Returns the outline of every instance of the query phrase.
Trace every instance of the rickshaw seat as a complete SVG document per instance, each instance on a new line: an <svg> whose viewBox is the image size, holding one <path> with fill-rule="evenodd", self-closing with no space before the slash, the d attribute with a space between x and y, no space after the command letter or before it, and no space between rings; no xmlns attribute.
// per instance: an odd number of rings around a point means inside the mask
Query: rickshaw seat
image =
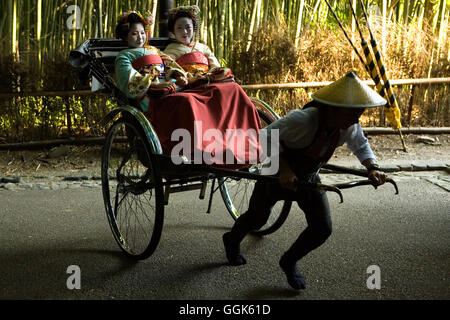
<svg viewBox="0 0 450 320"><path fill-rule="evenodd" d="M128 48L127 43L123 40L112 38L94 38L85 41L75 49L70 52L69 57L70 64L74 67L80 69L79 73L80 79L84 81L89 80L89 76L92 76L91 87L92 91L99 91L110 92L117 88L114 79L114 69L116 57L120 51ZM166 46L175 40L170 38L151 38L149 44L163 51Z"/></svg>

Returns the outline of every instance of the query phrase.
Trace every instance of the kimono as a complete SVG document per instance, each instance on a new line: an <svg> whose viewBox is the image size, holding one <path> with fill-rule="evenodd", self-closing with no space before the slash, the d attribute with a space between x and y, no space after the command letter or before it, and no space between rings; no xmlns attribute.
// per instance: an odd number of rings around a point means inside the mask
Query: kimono
<svg viewBox="0 0 450 320"><path fill-rule="evenodd" d="M258 113L251 101L240 86L233 82L221 82L193 87L179 92L171 93L160 96L155 96L148 92L151 81L155 81L156 74L161 71L155 57L143 58L150 54L142 49L128 49L121 52L116 59L116 77L118 86L128 97L137 99L141 102L141 107L157 134L164 154L174 158L182 156L193 162L226 167L231 169L245 167L256 163L261 153L258 140L261 125ZM164 76L166 80L176 71L185 72L176 62L166 67ZM208 66L218 64L217 59L211 54L208 59ZM140 72L135 69L148 63L150 72ZM155 51L152 55L160 55Z"/></svg>
<svg viewBox="0 0 450 320"><path fill-rule="evenodd" d="M180 66L174 62L168 62L166 66L163 60L166 56L158 49L152 46L148 46L143 48L133 48L122 50L117 56L115 62L115 73L116 83L119 89L126 94L127 97L138 100L141 108L144 112L148 110L148 99L145 99L147 92L152 84L170 80L174 73L178 72L184 75L187 75Z"/></svg>
<svg viewBox="0 0 450 320"><path fill-rule="evenodd" d="M195 43L193 47L179 43L180 42L175 42L168 45L164 51L164 53L171 57L173 59L187 72L193 76L197 75L199 73L207 73L211 69L215 67L217 68L221 67L217 59L209 48L209 47L201 43Z"/></svg>

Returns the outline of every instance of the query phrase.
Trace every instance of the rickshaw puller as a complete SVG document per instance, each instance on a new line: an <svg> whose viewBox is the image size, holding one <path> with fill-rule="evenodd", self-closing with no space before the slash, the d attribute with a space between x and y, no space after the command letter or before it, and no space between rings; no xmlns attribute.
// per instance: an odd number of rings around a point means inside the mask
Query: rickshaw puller
<svg viewBox="0 0 450 320"><path fill-rule="evenodd" d="M247 262L240 249L240 243L250 231L260 229L267 221L276 202L280 200L296 201L305 214L308 226L281 258L279 263L287 278L289 285L296 290L306 288L306 282L296 265L297 261L324 243L331 234L332 228L329 205L325 191L316 189L297 189L295 181L321 182L318 174L320 167L329 160L337 147L345 143L369 172L368 176L377 186L385 183L386 175L378 169L375 156L359 123L359 118L367 108L385 105L387 101L366 85L353 73L350 73L313 94L313 100L304 106L303 110L293 110L285 117L273 123L260 132L268 137L268 147L271 144L271 130L279 130L279 144L278 148L280 165L278 182L256 182L247 211L237 219L231 231L224 234L223 239L227 259L231 265L242 265ZM278 155L265 153L272 158Z"/></svg>

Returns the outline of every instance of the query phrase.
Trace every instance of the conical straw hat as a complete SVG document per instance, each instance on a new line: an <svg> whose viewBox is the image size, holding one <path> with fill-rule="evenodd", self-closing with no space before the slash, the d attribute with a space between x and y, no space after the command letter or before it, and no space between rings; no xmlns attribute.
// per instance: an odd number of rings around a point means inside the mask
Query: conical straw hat
<svg viewBox="0 0 450 320"><path fill-rule="evenodd" d="M387 101L372 89L361 81L352 71L345 76L327 86L320 89L311 95L313 99L324 104L340 107L353 108L367 108L385 105Z"/></svg>

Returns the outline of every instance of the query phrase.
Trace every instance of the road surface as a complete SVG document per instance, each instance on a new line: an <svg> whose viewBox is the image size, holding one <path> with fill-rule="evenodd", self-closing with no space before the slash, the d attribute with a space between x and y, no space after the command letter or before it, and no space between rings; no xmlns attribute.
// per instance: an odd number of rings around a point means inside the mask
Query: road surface
<svg viewBox="0 0 450 320"><path fill-rule="evenodd" d="M286 222L276 233L260 238L249 235L242 244L242 250L248 261L247 265L236 267L227 265L221 237L233 225L218 192L215 196L211 214L206 214L207 200L199 200L197 191L171 195L170 202L165 211L165 221L161 241L154 254L144 261L132 262L123 255L114 240L106 220L100 187L89 185L73 188L45 188L25 190L0 189L0 299L171 299L203 300L242 299L308 300L318 299L450 299L450 193L424 177L411 174L403 177L400 173L397 178L400 194L395 196L391 185L382 186L377 190L367 186L344 190L344 203L339 204L337 194L329 193L334 232L325 244L308 255L298 264L307 281L307 289L299 292L290 289L278 264L279 258L307 224L302 213L295 204ZM68 287L68 280L74 273L78 270L80 289ZM440 172L444 180L449 178L447 173ZM379 279L379 288L367 288L374 285Z"/></svg>

